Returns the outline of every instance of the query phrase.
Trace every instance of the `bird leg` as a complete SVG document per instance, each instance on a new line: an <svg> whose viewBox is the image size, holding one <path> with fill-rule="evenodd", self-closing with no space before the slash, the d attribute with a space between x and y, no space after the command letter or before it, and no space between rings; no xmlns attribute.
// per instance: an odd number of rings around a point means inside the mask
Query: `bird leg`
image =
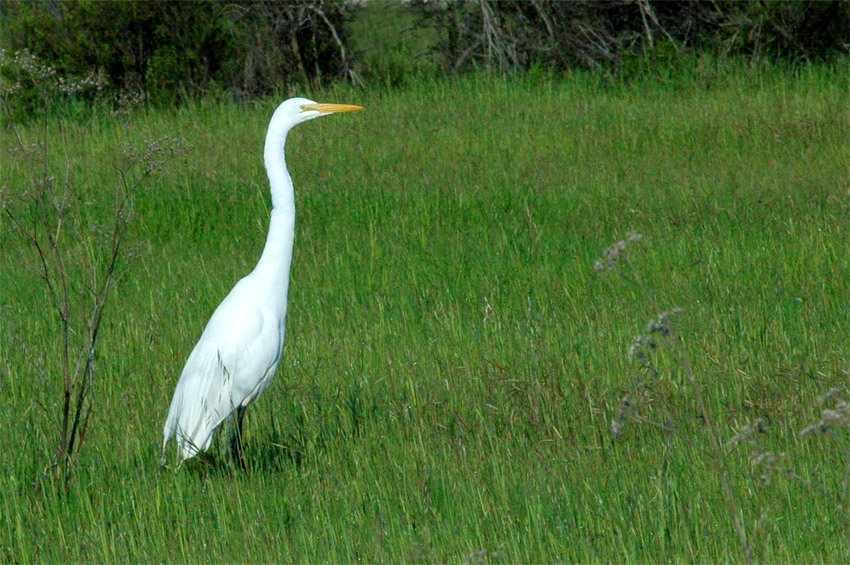
<svg viewBox="0 0 850 565"><path fill-rule="evenodd" d="M246 468L242 453L242 431L244 414L247 406L243 405L238 408L236 416L237 417L236 430L231 440L231 454L238 464L243 470Z"/></svg>

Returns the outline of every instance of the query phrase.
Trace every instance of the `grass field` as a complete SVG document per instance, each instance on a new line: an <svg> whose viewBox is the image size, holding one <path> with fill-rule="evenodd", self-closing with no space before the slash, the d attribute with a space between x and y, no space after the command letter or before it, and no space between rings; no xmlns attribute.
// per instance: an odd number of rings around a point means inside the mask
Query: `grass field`
<svg viewBox="0 0 850 565"><path fill-rule="evenodd" d="M648 80L626 84L580 75L558 79L537 75L505 79L477 76L375 91L339 89L307 95L322 101L363 104L368 111L326 118L297 127L288 139L287 158L297 191L298 218L285 353L274 384L246 415L246 473L233 470L220 432L210 455L176 469L158 464L164 419L180 370L215 306L260 257L270 206L261 155L266 126L277 99L250 108L220 101L70 126L72 163L93 211L109 192L123 145L166 136L188 138L194 149L138 200L128 250L102 329L93 419L68 492L40 478L55 451L61 394L56 316L46 308L46 289L33 268L36 259L4 218L0 232L0 347L4 408L0 413L0 560L6 562L125 561L194 562L564 562L741 561L744 555L707 446L708 438L680 363L659 350L647 372L627 352L657 310L638 287L614 272L595 273L594 262L630 229L645 237L629 250L631 262L661 309L683 307L674 324L722 441L760 417L768 424L756 442L725 449L729 480L756 561L847 561L840 500L847 501L848 429L801 439L799 431L822 416L817 397L835 386L847 398L850 351L850 264L848 260L848 99L845 73L838 68L806 67L795 72L773 69L728 71L704 81ZM641 390L641 415L674 425L678 435L630 421L616 439L610 431L623 396ZM756 465L752 455L770 451L777 463ZM20 182L18 168L8 166L1 182Z"/></svg>

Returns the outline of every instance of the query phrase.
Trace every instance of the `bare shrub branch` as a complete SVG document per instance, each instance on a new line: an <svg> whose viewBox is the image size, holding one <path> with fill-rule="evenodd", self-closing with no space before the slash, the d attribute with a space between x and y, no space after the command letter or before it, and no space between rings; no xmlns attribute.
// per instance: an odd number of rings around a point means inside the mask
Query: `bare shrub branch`
<svg viewBox="0 0 850 565"><path fill-rule="evenodd" d="M186 152L185 140L165 139L147 143L143 150L133 149L123 151L124 163L116 167L117 181L111 196L108 190L96 192L97 208L105 208L102 224L90 221L88 216L97 216L97 210L83 210L80 196L85 193L82 184L73 176L74 160L67 134L68 123L54 105L54 101L68 90L66 82L55 80L55 74L28 55L16 57L18 75L27 78L39 94L41 102L37 119L25 132L17 124L15 102L6 90L0 92L3 113L14 139L12 170L26 171L24 175L10 173L10 183L4 183L0 206L14 229L33 252L35 269L48 291L48 307L58 315L60 359L56 362L62 385L55 454L43 476L52 475L68 489L73 474L74 460L83 448L93 408L97 381L98 343L105 311L118 274L118 265L123 253L125 237L133 215L135 198L168 162ZM59 158L50 146L58 141Z"/></svg>

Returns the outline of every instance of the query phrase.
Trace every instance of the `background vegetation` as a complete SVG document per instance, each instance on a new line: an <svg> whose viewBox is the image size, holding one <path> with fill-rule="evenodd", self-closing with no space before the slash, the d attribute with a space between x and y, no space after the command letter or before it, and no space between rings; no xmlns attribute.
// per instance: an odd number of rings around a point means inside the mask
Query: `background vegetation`
<svg viewBox="0 0 850 565"><path fill-rule="evenodd" d="M440 77L449 58L440 48L410 63L405 57L449 37L439 26L402 34L398 44L369 34L387 13L400 31L434 14L375 4L346 24L353 68L371 89L341 81L297 90L318 100L364 104L366 112L311 122L290 134L287 155L297 190L298 219L286 351L275 383L246 417L246 473L232 468L223 430L210 454L176 469L158 465L161 430L178 373L213 309L237 279L252 269L264 241L269 202L260 152L269 115L293 84L249 105L227 96L186 97L180 106L149 108L107 103L108 80L73 81L33 56L7 54L0 233L0 388L8 409L1 412L0 557L3 561L383 561L466 562L739 561L749 556L762 561L844 561L850 547L848 504L850 309L848 241L850 130L845 58L807 63L676 48L672 60L648 52L597 71L532 65L528 72ZM57 465L63 400L61 318L53 307L36 251L8 217L40 219L33 194L74 194L62 202L79 236L62 248L83 267L78 293L83 315L100 256L111 251L108 227L120 187L115 182L132 170L146 179L133 204L98 342L86 442ZM488 4L504 22L532 5ZM479 4L442 6L459 17ZM458 67L485 66L477 54ZM731 511L720 478L728 482L734 505Z"/></svg>
<svg viewBox="0 0 850 565"><path fill-rule="evenodd" d="M631 0L457 0L404 2L332 0L275 1L271 0L122 2L77 0L5 0L0 7L0 34L7 52L28 51L66 77L101 76L109 94L131 92L158 103L173 102L223 91L239 99L253 99L293 85L321 86L340 79L355 85L396 84L410 78L479 69L506 71L546 68L561 71L577 68L598 68L612 74L639 74L697 53L791 62L833 60L850 49L847 23L850 18L850 3L845 0L772 2L761 0L712 2Z"/></svg>

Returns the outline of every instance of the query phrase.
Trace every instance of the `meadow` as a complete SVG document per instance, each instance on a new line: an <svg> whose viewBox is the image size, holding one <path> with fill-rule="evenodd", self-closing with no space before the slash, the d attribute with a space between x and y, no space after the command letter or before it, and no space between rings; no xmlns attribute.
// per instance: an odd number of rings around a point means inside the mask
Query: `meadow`
<svg viewBox="0 0 850 565"><path fill-rule="evenodd" d="M91 423L68 489L43 475L55 451L60 402L58 326L32 251L4 215L0 232L0 372L4 408L0 413L0 559L4 562L569 562L742 561L745 557L707 445L707 431L681 361L661 348L644 361L629 355L630 346L660 309L684 308L675 319L675 349L688 360L721 441L730 484L754 560L769 562L846 562L848 429L801 438L800 430L822 418L819 397L834 387L847 398L850 321L848 234L850 144L846 76L839 66L741 67L722 72L621 81L588 74L497 77L478 75L365 91L341 87L319 92L289 93L250 107L216 99L176 108L68 121L70 160L94 213L113 185L122 148L167 136L187 139L192 148L139 198L102 329ZM289 135L286 158L296 187L298 218L284 358L270 390L246 412L245 472L234 468L226 448L230 430L220 430L210 454L177 467L159 464L163 424L180 370L212 311L237 280L251 270L263 246L270 204L261 155L266 125L276 103L294 93L368 109L302 124ZM616 270L596 272L594 262L629 231L643 235ZM616 437L611 428L629 394L639 415L664 427L628 420ZM761 418L760 432L737 444L730 439ZM20 167L8 165L1 174L4 185L21 182ZM4 162L12 163L10 133L3 132Z"/></svg>

